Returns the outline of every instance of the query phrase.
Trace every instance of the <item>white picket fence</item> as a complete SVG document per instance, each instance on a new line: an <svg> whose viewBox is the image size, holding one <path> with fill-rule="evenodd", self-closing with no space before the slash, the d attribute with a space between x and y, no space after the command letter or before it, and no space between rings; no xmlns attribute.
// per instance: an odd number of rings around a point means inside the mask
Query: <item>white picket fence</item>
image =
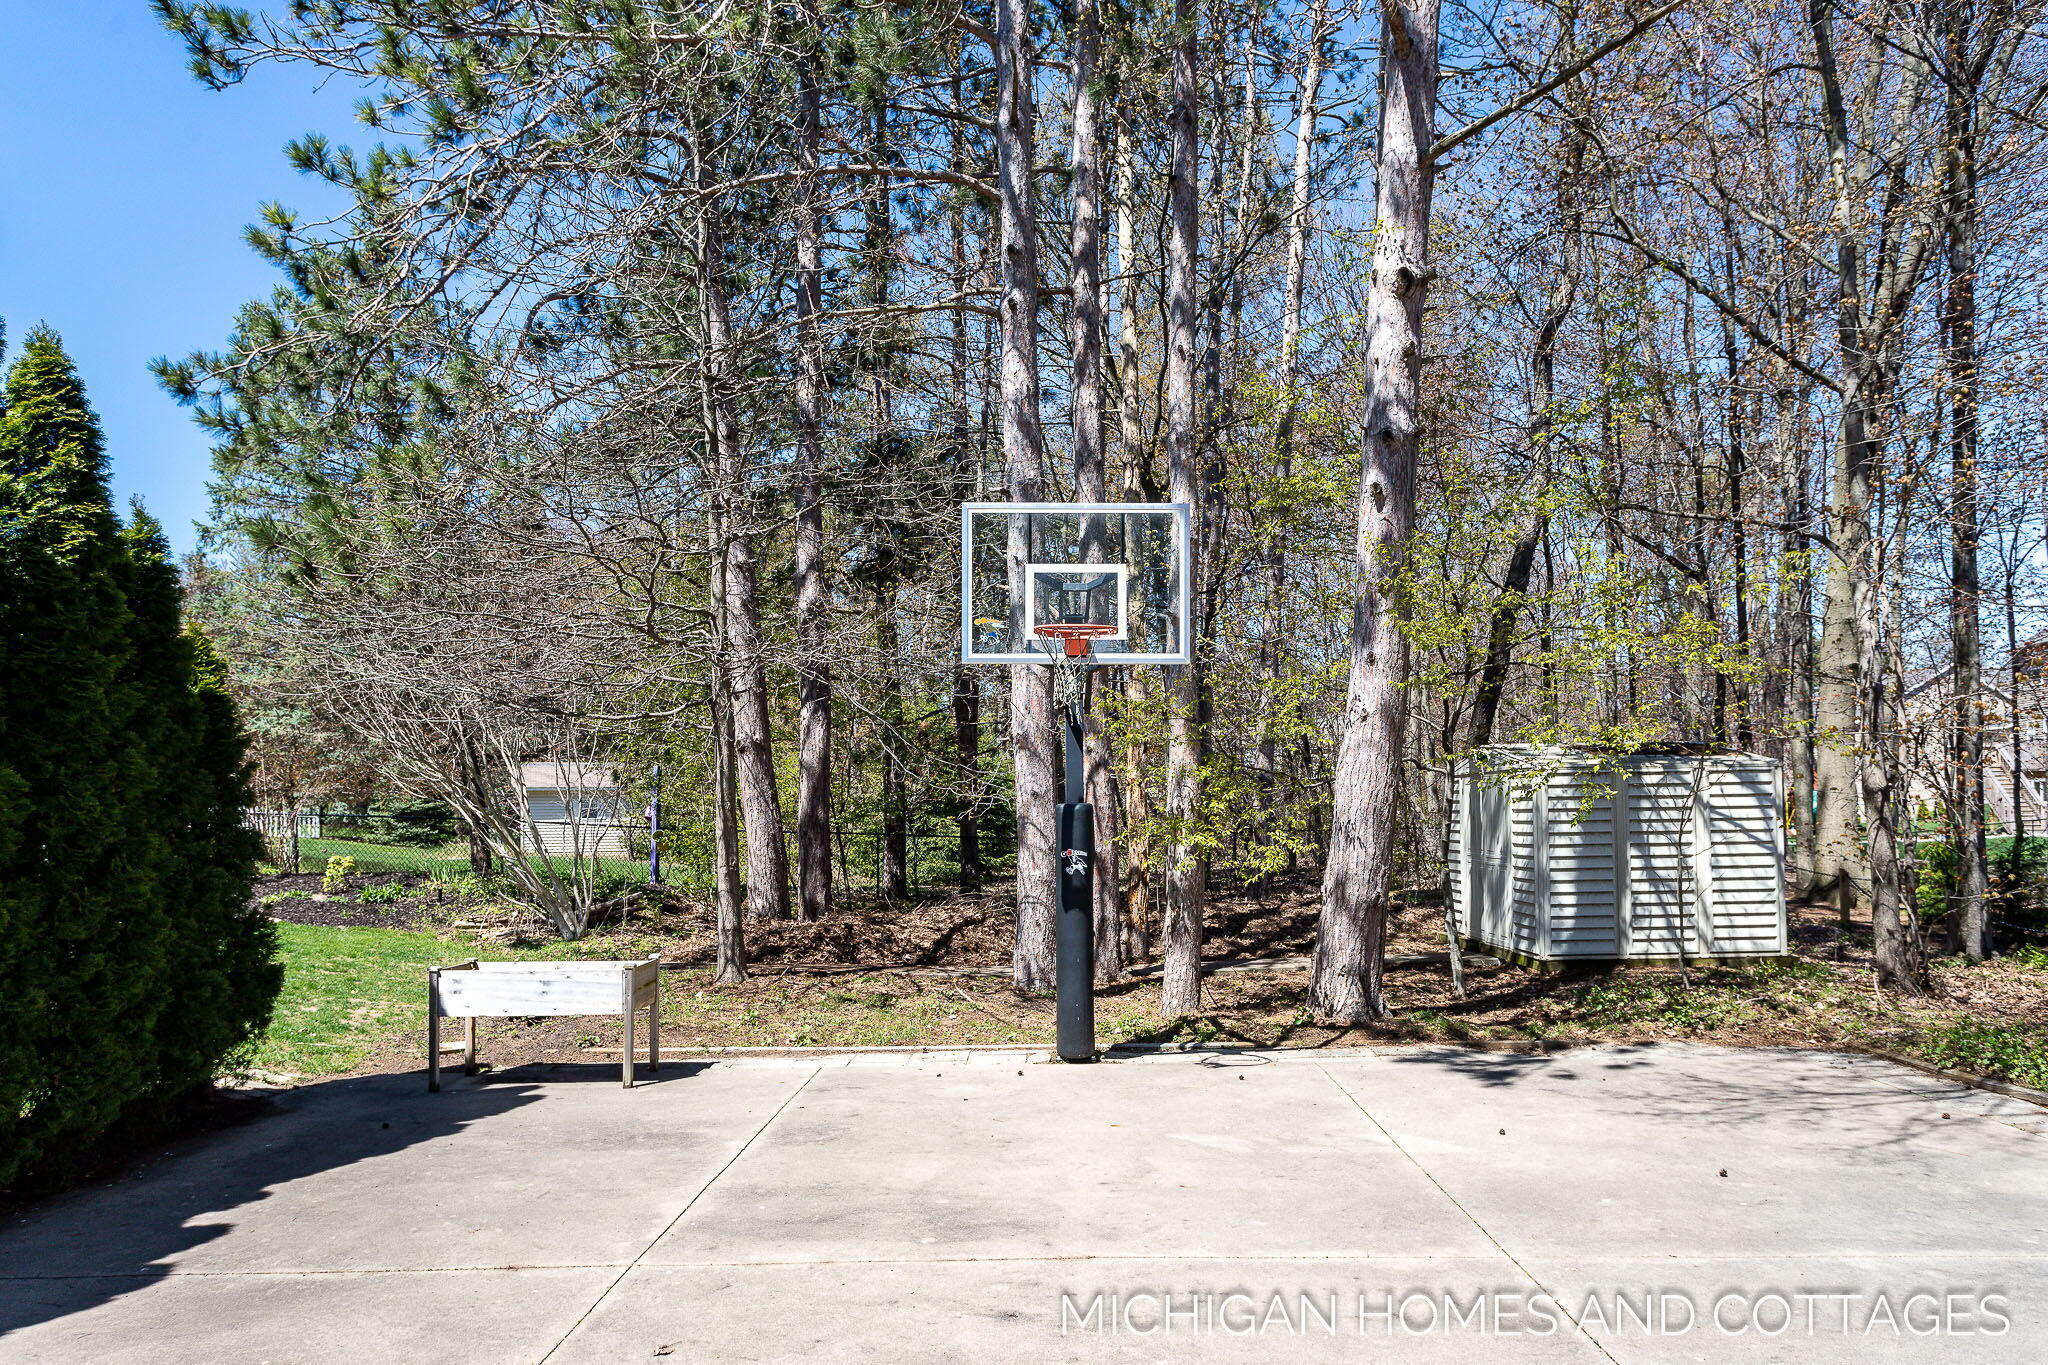
<svg viewBox="0 0 2048 1365"><path fill-rule="evenodd" d="M249 809L245 811L244 824L270 838L285 839L295 834L302 839L316 839L322 836L322 813L318 811L297 811Z"/></svg>

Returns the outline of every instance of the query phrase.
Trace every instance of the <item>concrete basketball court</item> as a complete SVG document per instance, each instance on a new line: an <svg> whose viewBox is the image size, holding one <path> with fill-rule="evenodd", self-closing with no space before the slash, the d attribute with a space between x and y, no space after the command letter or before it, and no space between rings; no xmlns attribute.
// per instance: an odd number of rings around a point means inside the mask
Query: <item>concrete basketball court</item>
<svg viewBox="0 0 2048 1365"><path fill-rule="evenodd" d="M0 1360L197 1362L1034 1361L1057 1360L2048 1360L2048 1112L1867 1057L1671 1045L1522 1056L1445 1049L1165 1055L1068 1068L1016 1053L751 1059L665 1066L653 1083L622 1091L612 1067L511 1070L426 1094L418 1074L337 1080L289 1093L279 1114L187 1144L125 1179L41 1205L0 1230Z"/></svg>

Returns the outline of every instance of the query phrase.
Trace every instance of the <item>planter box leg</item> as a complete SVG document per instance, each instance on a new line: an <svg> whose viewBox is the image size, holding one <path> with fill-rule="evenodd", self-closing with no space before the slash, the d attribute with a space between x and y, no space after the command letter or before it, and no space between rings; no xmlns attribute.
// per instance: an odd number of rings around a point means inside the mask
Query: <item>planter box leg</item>
<svg viewBox="0 0 2048 1365"><path fill-rule="evenodd" d="M465 1019L465 1074L472 1076L478 1073L478 1018L472 1015Z"/></svg>
<svg viewBox="0 0 2048 1365"><path fill-rule="evenodd" d="M648 1027L649 1033L650 1071L658 1071L660 1046L660 1008L659 979L657 975L655 992L650 1002Z"/></svg>
<svg viewBox="0 0 2048 1365"><path fill-rule="evenodd" d="M440 1091L440 1017L434 978L436 973L429 973L428 997L429 1013L427 1031L427 1087L430 1093Z"/></svg>
<svg viewBox="0 0 2048 1365"><path fill-rule="evenodd" d="M622 1086L630 1089L634 1083L635 1051L635 1011L632 1004L630 979L629 975L625 995L625 1007L622 1011Z"/></svg>

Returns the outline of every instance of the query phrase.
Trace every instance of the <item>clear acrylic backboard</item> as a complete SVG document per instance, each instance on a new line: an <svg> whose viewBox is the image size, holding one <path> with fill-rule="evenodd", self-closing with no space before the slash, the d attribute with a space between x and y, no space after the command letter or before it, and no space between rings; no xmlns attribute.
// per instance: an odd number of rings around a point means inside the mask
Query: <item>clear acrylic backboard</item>
<svg viewBox="0 0 2048 1365"><path fill-rule="evenodd" d="M1084 627L1092 637L1091 659L1096 663L1170 665L1188 662L1190 519L1185 504L968 503L962 505L962 661L969 664L1046 663L1048 636L1068 627Z"/></svg>

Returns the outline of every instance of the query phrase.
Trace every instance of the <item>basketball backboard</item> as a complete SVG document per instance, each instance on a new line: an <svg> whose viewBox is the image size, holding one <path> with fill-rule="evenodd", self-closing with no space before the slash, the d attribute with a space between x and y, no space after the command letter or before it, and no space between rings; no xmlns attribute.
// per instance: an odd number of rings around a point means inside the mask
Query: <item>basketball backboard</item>
<svg viewBox="0 0 2048 1365"><path fill-rule="evenodd" d="M1085 627L1093 640L1092 660L1104 664L1180 664L1188 662L1190 523L1188 509L1182 504L969 503L962 506L962 661L969 664L1047 663L1046 627Z"/></svg>

